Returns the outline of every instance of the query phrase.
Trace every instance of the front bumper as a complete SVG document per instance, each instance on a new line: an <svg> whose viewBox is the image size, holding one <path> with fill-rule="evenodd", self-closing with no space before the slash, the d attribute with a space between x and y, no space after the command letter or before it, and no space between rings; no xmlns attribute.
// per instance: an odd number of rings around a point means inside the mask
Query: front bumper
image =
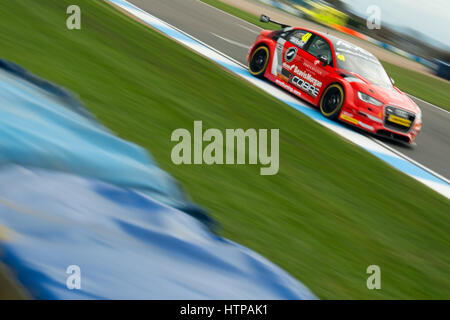
<svg viewBox="0 0 450 320"><path fill-rule="evenodd" d="M373 112L345 107L344 106L339 116L339 120L380 136L405 143L412 144L421 130L421 119L414 117L407 120L403 120L393 114L392 115L386 110L387 106L385 106L382 114L374 114Z"/></svg>

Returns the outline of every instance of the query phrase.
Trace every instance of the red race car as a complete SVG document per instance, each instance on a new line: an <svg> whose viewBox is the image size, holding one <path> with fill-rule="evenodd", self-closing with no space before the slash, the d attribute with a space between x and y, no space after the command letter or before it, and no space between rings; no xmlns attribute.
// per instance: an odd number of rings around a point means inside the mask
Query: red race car
<svg viewBox="0 0 450 320"><path fill-rule="evenodd" d="M268 79L290 92L319 108L321 113L327 118L338 119L372 133L403 142L412 144L421 129L422 123L421 110L409 97L394 86L392 81L377 58L366 50L336 37L319 32L303 28L295 28L273 21L263 14L260 21L271 22L281 25L282 29L277 31L263 30L250 50L247 58L250 72L254 76Z"/></svg>

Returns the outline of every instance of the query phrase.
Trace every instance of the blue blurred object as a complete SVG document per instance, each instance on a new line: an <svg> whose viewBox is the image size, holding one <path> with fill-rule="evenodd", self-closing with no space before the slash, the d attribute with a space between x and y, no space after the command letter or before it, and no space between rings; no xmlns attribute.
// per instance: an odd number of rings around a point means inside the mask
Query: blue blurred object
<svg viewBox="0 0 450 320"><path fill-rule="evenodd" d="M435 60L436 66L436 75L447 80L450 80L450 63L440 60Z"/></svg>
<svg viewBox="0 0 450 320"><path fill-rule="evenodd" d="M66 91L32 75L15 65L0 61L0 189L0 224L2 231L0 246L0 261L9 268L31 296L38 299L315 299L314 295L303 285L269 261L248 249L211 233L212 220L199 208L188 201L173 179L158 167L142 148L117 138L96 122L92 116ZM81 290L67 288L66 282L70 274L65 272L70 265L79 266L81 271Z"/></svg>
<svg viewBox="0 0 450 320"><path fill-rule="evenodd" d="M139 190L166 204L192 214L213 228L213 220L201 209L188 201L173 178L157 166L154 161L143 148L118 138L97 122L91 114L67 91L29 73L19 66L0 59L0 164L11 163L72 173Z"/></svg>

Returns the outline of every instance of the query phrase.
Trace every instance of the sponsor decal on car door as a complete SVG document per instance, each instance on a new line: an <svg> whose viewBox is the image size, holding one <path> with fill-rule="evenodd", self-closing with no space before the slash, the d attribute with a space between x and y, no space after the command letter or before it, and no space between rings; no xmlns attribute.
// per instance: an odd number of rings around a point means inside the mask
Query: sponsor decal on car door
<svg viewBox="0 0 450 320"><path fill-rule="evenodd" d="M304 58L307 54L303 49L312 36L312 33L302 30L296 30L289 35L287 39L279 39L277 43L277 47L275 51L274 62L272 66L272 74L284 81L289 83L314 98L318 95L322 82L317 80L311 73L311 71L306 67Z"/></svg>
<svg viewBox="0 0 450 320"><path fill-rule="evenodd" d="M311 95L315 99L324 88L323 84L326 80L332 68L330 64L332 65L333 61L333 57L331 47L327 41L323 38L317 35L312 39L311 43L303 55L302 60L300 63L303 71L302 77L311 84L314 88L314 94ZM328 58L328 65L324 66L318 58L321 54Z"/></svg>
<svg viewBox="0 0 450 320"><path fill-rule="evenodd" d="M313 59L313 61L310 60L309 57L301 56L294 70L295 77L292 81L298 86L298 85L302 86L302 90L306 91L311 97L316 98L321 90L323 85L323 80L328 72L323 70L318 59Z"/></svg>

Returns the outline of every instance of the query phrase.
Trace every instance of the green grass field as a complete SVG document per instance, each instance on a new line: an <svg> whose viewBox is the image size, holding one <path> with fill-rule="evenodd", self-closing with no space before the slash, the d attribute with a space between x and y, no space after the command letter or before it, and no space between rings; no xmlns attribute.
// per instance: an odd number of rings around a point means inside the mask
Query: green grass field
<svg viewBox="0 0 450 320"><path fill-rule="evenodd" d="M245 11L235 7L223 2L216 0L200 0L217 8L233 15L247 21L260 27L264 29L276 30L280 29L280 26L272 23L266 23L260 22L260 17L258 17Z"/></svg>
<svg viewBox="0 0 450 320"><path fill-rule="evenodd" d="M438 79L394 65L385 61L381 61L385 69L388 73L395 81L395 85L402 90L414 96L450 111L450 82L448 81Z"/></svg>
<svg viewBox="0 0 450 320"><path fill-rule="evenodd" d="M14 278L11 278L10 273L12 273L8 270L0 262L0 300L16 300L20 299L20 300L28 298L23 291L23 290L16 282Z"/></svg>
<svg viewBox="0 0 450 320"><path fill-rule="evenodd" d="M276 263L305 284L321 298L359 299L401 298L450 298L449 201L416 181L393 169L368 153L337 136L305 116L173 41L133 20L102 1L76 0L0 1L0 41L2 58L11 60L39 75L71 90L108 127L121 137L147 148L162 167L180 181L195 202L208 209L209 213L222 224L224 236L253 249ZM202 120L205 127L223 130L227 128L280 128L280 172L274 176L259 176L259 166L236 165L194 166L172 164L170 156L174 143L169 140L175 128L192 128L194 120ZM65 26L66 7L77 3L82 9L82 30L68 31ZM373 264L381 266L382 290L368 290L366 286L366 268Z"/></svg>
<svg viewBox="0 0 450 320"><path fill-rule="evenodd" d="M450 82L448 81L442 80L417 72L400 67L385 61L381 60L381 62L388 73L395 81L395 85L403 91L450 111ZM259 21L259 17L237 8L217 0L200 0L215 7L256 25L265 29L279 29L279 26L272 24L263 23Z"/></svg>

